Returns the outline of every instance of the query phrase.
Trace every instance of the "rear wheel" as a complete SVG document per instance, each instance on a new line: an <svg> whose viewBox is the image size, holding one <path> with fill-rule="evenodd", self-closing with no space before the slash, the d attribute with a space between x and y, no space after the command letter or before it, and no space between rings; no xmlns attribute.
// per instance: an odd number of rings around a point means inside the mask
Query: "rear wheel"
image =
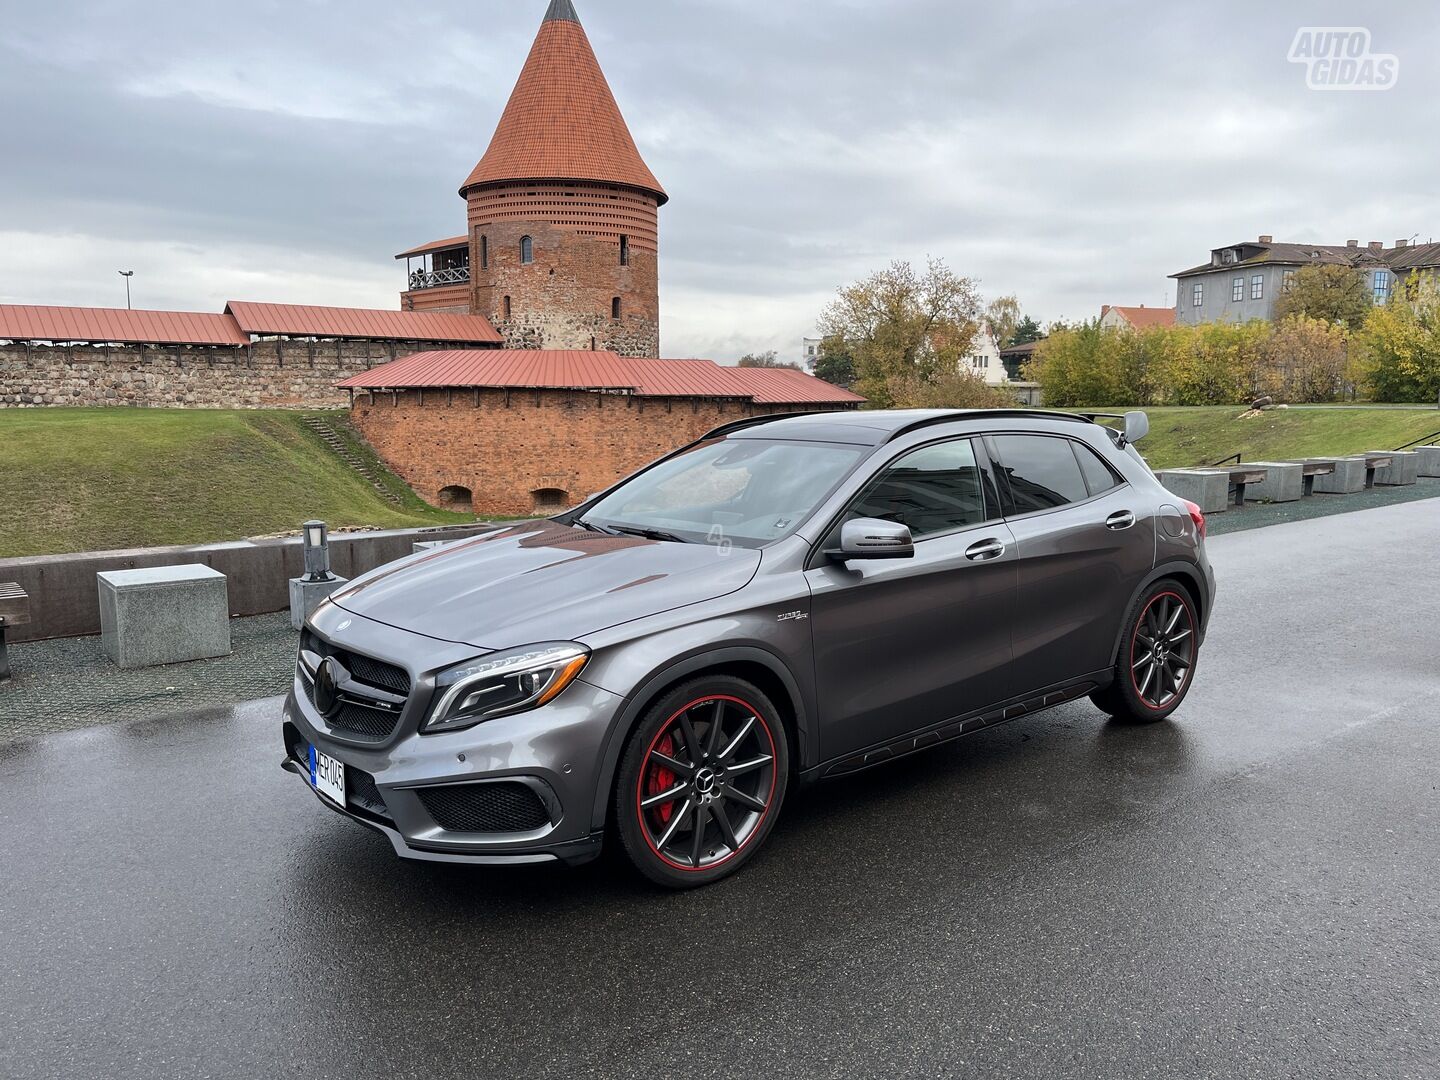
<svg viewBox="0 0 1440 1080"><path fill-rule="evenodd" d="M1164 719L1178 707L1188 692L1197 658L1199 626L1194 602L1187 587L1168 579L1155 583L1134 602L1127 616L1112 683L1090 697L1101 710L1125 721L1144 723Z"/></svg>
<svg viewBox="0 0 1440 1080"><path fill-rule="evenodd" d="M770 700L750 683L728 675L699 678L670 691L647 712L632 735L621 762L613 807L622 845L630 861L651 880L670 887L687 888L709 883L731 874L754 855L773 826L788 783L788 746L782 720Z"/></svg>

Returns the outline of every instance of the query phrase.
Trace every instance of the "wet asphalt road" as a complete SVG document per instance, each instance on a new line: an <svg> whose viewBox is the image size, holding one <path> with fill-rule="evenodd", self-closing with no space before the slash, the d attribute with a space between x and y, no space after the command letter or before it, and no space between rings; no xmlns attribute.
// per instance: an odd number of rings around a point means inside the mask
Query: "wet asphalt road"
<svg viewBox="0 0 1440 1080"><path fill-rule="evenodd" d="M1215 538L1211 548L1223 591L1190 699L1173 722L1139 729L1111 723L1077 703L795 798L761 857L736 879L689 895L654 892L617 863L498 871L398 863L384 840L328 812L277 764L276 703L60 735L0 749L0 1077L538 1076L1433 1077L1440 1071L1440 508L1421 502Z"/></svg>

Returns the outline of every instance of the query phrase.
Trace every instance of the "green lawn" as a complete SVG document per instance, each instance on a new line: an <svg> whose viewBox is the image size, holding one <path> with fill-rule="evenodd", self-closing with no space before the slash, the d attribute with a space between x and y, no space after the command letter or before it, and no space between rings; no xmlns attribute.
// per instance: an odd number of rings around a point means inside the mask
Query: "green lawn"
<svg viewBox="0 0 1440 1080"><path fill-rule="evenodd" d="M1391 449L1440 429L1440 410L1410 410L1378 408L1294 408L1267 411L1256 417L1238 420L1245 406L1222 407L1171 407L1146 409L1151 422L1150 434L1136 446L1152 468L1160 469L1211 463L1239 452L1245 461L1346 454L1378 449ZM1105 411L1124 412L1123 407Z"/></svg>
<svg viewBox="0 0 1440 1080"><path fill-rule="evenodd" d="M278 410L90 409L0 409L0 557L229 540L296 530L307 517L324 519L333 527L434 525L474 520L426 506L396 477L385 472L382 481L403 499L399 507L385 500L301 422L302 413ZM374 454L357 439L351 447L374 463ZM341 421L344 412L324 414Z"/></svg>

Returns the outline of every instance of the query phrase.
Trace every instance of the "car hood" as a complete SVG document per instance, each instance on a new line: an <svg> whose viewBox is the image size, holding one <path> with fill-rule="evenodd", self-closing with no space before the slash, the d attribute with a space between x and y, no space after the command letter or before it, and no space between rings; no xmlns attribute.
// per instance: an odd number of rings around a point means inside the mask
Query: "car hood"
<svg viewBox="0 0 1440 1080"><path fill-rule="evenodd" d="M332 595L332 601L351 613L426 636L494 650L550 640L573 640L601 629L728 594L748 583L759 565L759 551L734 547L655 541L637 537L605 535L549 521L528 522L443 546L370 571Z"/></svg>

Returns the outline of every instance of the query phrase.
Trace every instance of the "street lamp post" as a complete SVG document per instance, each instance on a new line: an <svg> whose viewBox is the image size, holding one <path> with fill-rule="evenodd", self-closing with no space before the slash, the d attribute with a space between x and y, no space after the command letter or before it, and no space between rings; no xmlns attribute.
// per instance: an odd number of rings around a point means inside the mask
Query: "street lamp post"
<svg viewBox="0 0 1440 1080"><path fill-rule="evenodd" d="M127 306L128 311L131 307L130 279L134 274L134 270L119 270L118 273L125 278Z"/></svg>

